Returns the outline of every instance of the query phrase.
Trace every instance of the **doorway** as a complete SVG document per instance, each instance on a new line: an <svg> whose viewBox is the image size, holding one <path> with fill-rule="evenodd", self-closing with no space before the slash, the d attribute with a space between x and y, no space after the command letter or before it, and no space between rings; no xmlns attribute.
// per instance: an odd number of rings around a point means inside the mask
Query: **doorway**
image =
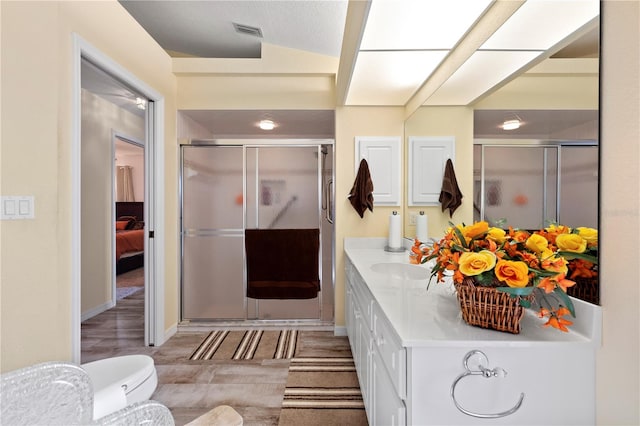
<svg viewBox="0 0 640 426"><path fill-rule="evenodd" d="M71 344L73 362L81 362L81 341L80 326L82 317L93 314L82 310L83 301L85 296L82 291L83 278L90 276L91 271L84 262L88 256L83 250L88 244L82 231L83 207L88 204L83 203L82 120L82 94L82 62L86 61L135 93L139 93L146 104L144 115L144 133L141 139L145 141L145 203L143 216L145 225L144 239L145 291L145 345L152 346L162 344L166 339L164 331L164 275L160 269L164 262L164 235L154 235L155 228L164 229L164 216L163 212L164 200L164 151L154 147L163 145L163 122L158 118L164 116L164 99L160 94L77 35L73 34L74 52L72 114L73 125L71 157L72 172L71 193L72 206L71 213L71 260L72 303L71 322L72 339ZM102 222L102 232L110 236L113 228L114 209L111 192L105 191L108 195L105 209L100 209L100 214L110 218ZM97 257L97 262L111 270L112 253L109 251L107 255ZM113 167L113 153L104 156L111 177ZM111 280L107 280L107 284L99 286L105 293L113 288ZM108 303L101 307L99 303L90 309L104 310ZM97 298L107 299L99 290ZM111 182L106 177L105 182L112 188ZM110 152L112 144L108 144Z"/></svg>
<svg viewBox="0 0 640 426"><path fill-rule="evenodd" d="M115 154L112 180L114 187L114 230L113 237L114 244L112 292L116 306L124 299L143 292L145 285L144 262L144 205L145 183L144 156L144 141L135 140L131 137L116 133L113 137L113 149Z"/></svg>
<svg viewBox="0 0 640 426"><path fill-rule="evenodd" d="M181 178L182 232L182 321L201 321L238 320L244 321L299 320L326 323L333 321L334 236L333 227L333 141L298 141L293 144L285 141L217 142L217 145L187 145L182 147L182 174ZM304 296L248 297L248 271L245 232L249 230L279 230L302 234L310 231L318 233L317 246L309 248L317 258L311 266L319 278L319 290Z"/></svg>

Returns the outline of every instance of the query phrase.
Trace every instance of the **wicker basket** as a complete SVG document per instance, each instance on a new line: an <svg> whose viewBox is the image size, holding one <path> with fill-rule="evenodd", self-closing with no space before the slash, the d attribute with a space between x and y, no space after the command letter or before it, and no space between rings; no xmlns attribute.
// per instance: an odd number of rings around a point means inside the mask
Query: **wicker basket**
<svg viewBox="0 0 640 426"><path fill-rule="evenodd" d="M475 285L473 278L465 278L462 284L455 284L458 300L460 304L463 319L467 324L496 330L516 334L520 333L520 322L524 314L524 308L519 305L519 298L512 298L507 293L501 292L492 287L484 287L479 285ZM531 300L532 296L525 297Z"/></svg>
<svg viewBox="0 0 640 426"><path fill-rule="evenodd" d="M567 294L571 296L575 297L593 304L599 305L599 282L598 277L588 278L579 277L573 279L576 283L576 285L567 288Z"/></svg>

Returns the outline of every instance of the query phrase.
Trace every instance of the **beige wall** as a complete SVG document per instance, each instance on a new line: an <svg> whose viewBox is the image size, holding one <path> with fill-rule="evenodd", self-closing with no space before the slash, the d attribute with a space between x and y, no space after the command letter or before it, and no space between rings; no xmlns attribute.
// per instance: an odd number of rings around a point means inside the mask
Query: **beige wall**
<svg viewBox="0 0 640 426"><path fill-rule="evenodd" d="M2 248L0 325L0 370L5 371L46 360L68 360L72 359L71 324L71 235L72 45L72 33L76 32L87 41L144 81L165 97L165 146L166 227L163 231L167 237L165 279L167 284L165 318L167 328L177 323L177 151L175 147L175 77L171 74L171 60L116 1L92 2L1 2L2 110L2 158L1 171L2 195L35 195L35 219L19 221L3 221L0 240Z"/></svg>
<svg viewBox="0 0 640 426"><path fill-rule="evenodd" d="M406 121L405 130L405 152L408 152L408 140L410 136L426 136L430 137L445 136L455 136L455 157L453 161L456 177L460 190L463 195L463 202L451 218L448 210L443 213L440 205L436 206L419 206L407 207L404 217L404 222L405 237L415 238L415 226L410 224L410 214L424 211L427 216L428 230L428 236L439 239L449 226L449 222L458 223L471 223L473 219L473 109L466 107L421 107ZM408 156L405 162L405 191L408 189ZM405 201L409 195L405 192Z"/></svg>
<svg viewBox="0 0 640 426"><path fill-rule="evenodd" d="M201 109L333 109L335 105L335 85L333 76L251 76L247 75L237 76L203 74L201 75L178 75L178 110Z"/></svg>
<svg viewBox="0 0 640 426"><path fill-rule="evenodd" d="M582 75L575 75L570 78L542 74L531 75L527 74L514 80L496 92L474 105L474 109L598 109L599 95L598 73Z"/></svg>
<svg viewBox="0 0 640 426"><path fill-rule="evenodd" d="M336 217L335 223L336 259L335 269L336 273L335 294L335 321L337 326L344 326L344 296L345 288L343 240L347 237L388 237L389 216L393 210L397 210L401 215L404 210L402 206L392 207L375 206L373 212L367 210L362 219L353 208L347 198L356 176L355 161L355 136L400 136L403 141L404 127L404 107L341 107L336 110L336 144L335 159L336 167L335 207Z"/></svg>
<svg viewBox="0 0 640 426"><path fill-rule="evenodd" d="M603 312L603 326L602 347L597 355L597 399L596 412L598 425L640 425L640 310L639 306L640 248L638 241L640 230L639 200L640 196L640 69L640 1L607 1L602 6L601 171L600 235L601 259L601 301Z"/></svg>
<svg viewBox="0 0 640 426"><path fill-rule="evenodd" d="M85 320L87 311L91 311L94 315L107 308L112 298L113 266L113 258L114 248L112 244L113 227L112 216L114 187L113 131L141 140L145 137L145 118L133 114L83 89L82 93L81 152L81 243L82 248L81 267L81 311Z"/></svg>

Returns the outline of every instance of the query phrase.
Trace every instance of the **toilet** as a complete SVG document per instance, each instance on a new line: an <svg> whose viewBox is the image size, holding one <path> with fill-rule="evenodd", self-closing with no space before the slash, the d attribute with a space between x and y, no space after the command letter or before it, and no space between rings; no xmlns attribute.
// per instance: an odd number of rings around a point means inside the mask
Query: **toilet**
<svg viewBox="0 0 640 426"><path fill-rule="evenodd" d="M146 355L128 355L103 359L80 365L89 374L94 390L94 420L109 414L134 403L144 401L149 399L157 387L157 375L153 358Z"/></svg>

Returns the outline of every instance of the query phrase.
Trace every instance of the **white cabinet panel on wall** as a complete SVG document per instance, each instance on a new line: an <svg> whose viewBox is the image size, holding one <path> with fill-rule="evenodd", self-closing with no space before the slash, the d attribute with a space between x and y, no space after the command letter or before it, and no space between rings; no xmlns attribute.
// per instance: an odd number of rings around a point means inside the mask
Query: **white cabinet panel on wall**
<svg viewBox="0 0 640 426"><path fill-rule="evenodd" d="M425 205L438 205L440 193L442 188L442 182L447 160L450 159L455 163L454 159L455 155L455 138L452 136L444 136L442 137L409 137L409 198L408 203L410 206Z"/></svg>
<svg viewBox="0 0 640 426"><path fill-rule="evenodd" d="M374 205L398 206L401 205L402 159L402 146L401 137L397 136L374 137L366 136L355 137L355 145L356 149L355 156L355 169L357 173L361 160L365 159L368 164L374 188Z"/></svg>

